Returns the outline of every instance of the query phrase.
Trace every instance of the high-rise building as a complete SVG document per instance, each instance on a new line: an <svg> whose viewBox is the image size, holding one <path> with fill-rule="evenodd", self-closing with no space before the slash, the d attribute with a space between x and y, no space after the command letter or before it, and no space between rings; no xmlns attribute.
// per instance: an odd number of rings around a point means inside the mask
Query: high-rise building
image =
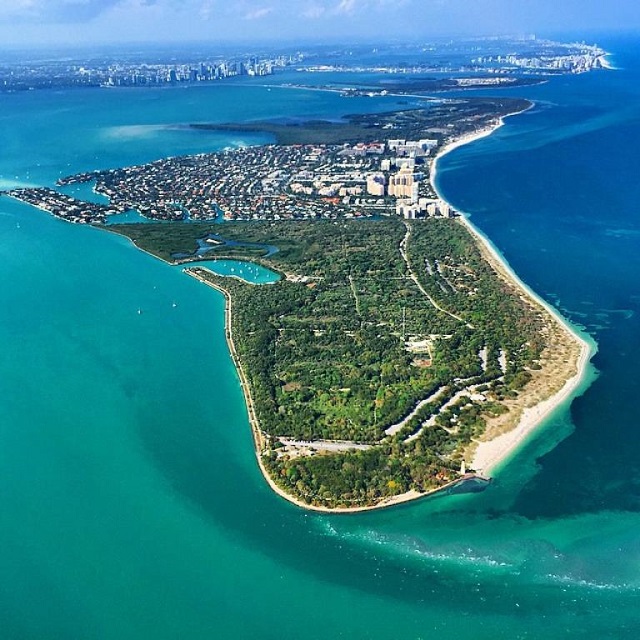
<svg viewBox="0 0 640 640"><path fill-rule="evenodd" d="M412 202L417 201L418 191L418 183L414 176L413 168L404 163L399 172L390 177L388 193L398 198L410 198Z"/></svg>

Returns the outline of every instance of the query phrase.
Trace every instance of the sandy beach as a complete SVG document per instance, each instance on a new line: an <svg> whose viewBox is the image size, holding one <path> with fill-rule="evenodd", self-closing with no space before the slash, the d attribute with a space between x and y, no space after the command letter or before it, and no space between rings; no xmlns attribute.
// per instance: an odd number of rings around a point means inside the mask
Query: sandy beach
<svg viewBox="0 0 640 640"><path fill-rule="evenodd" d="M529 385L524 389L519 402L510 403L510 414L517 416L517 423L504 432L493 435L490 424L485 439L475 444L470 467L480 474L487 476L499 465L507 460L557 408L566 403L579 388L585 377L590 359L595 352L595 346L582 337L561 315L558 311L529 288L518 276L486 237L474 226L463 212L459 219L476 239L486 258L499 275L519 289L534 306L542 309L551 324L550 332L559 342L569 346L563 375L554 370L555 379L548 380L547 389L542 389L542 397L529 397ZM496 125L458 139L446 145L434 159L431 166L430 179L434 189L440 198L446 201L437 187L437 166L442 157L459 147L487 136L505 124L502 117ZM544 365L537 378L542 380L548 373ZM555 346L547 349L552 351Z"/></svg>
<svg viewBox="0 0 640 640"><path fill-rule="evenodd" d="M558 311L532 291L517 275L490 242L463 214L459 219L474 237L485 257L499 275L535 307L542 311L546 319L550 345L541 359L542 368L515 401L508 402L508 419L496 424L489 422L484 440L475 443L469 454L468 465L480 477L488 478L494 469L509 458L532 434L541 423L560 406L569 400L581 385L595 347L577 333ZM268 438L260 428L254 406L249 383L237 354L233 340L231 319L232 301L228 291L186 267L185 272L222 293L225 298L225 332L229 350L239 376L254 440L256 457L260 469L271 489L287 501L304 509L326 513L355 513L390 507L446 491L469 478L474 478L474 474L462 477L429 492L412 491L388 498L373 506L334 508L311 505L286 492L272 478L263 463L262 456ZM493 126L487 127L452 141L444 147L431 163L430 180L438 196L443 199L436 185L437 167L439 160L454 149L487 136L505 123L502 118Z"/></svg>
<svg viewBox="0 0 640 640"><path fill-rule="evenodd" d="M309 510L326 513L355 513L385 508L404 503L447 490L465 481L464 477L459 478L447 484L428 492L409 491L403 494L387 498L374 506L355 507L338 509L312 505L302 501L285 491L278 485L274 481L264 465L262 458L262 454L265 448L267 436L260 429L248 381L234 345L233 339L231 318L232 310L232 298L226 289L206 279L196 272L185 267L184 273L213 288L222 293L225 299L225 336L231 356L239 377L247 409L248 417L253 436L257 461L261 472L272 490L287 501L299 507Z"/></svg>
<svg viewBox="0 0 640 640"><path fill-rule="evenodd" d="M612 54L607 53L601 56L600 56L599 60L602 68L608 70L616 70L616 68L608 58Z"/></svg>

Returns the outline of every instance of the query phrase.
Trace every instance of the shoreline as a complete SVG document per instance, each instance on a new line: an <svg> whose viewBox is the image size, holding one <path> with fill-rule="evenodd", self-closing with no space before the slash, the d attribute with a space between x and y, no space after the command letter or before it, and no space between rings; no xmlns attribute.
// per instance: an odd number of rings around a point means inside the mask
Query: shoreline
<svg viewBox="0 0 640 640"><path fill-rule="evenodd" d="M476 240L485 257L496 272L522 292L534 306L542 309L570 341L580 348L575 364L575 374L566 380L560 389L548 397L532 406L525 406L514 428L489 440L479 441L470 466L484 476L489 476L497 467L506 462L518 451L553 412L572 398L583 382L587 373L590 360L597 350L595 343L589 341L584 337L561 315L559 311L525 284L491 242L489 238L475 226L463 211L458 219ZM460 147L490 135L504 125L505 118L525 112L536 105L532 104L527 109L502 117L495 126L486 128L453 141L443 147L431 163L430 178L432 186L438 197L452 206L443 196L437 185L437 167L441 158Z"/></svg>
<svg viewBox="0 0 640 640"><path fill-rule="evenodd" d="M572 325L551 305L530 289L520 278L486 236L474 226L466 214L462 213L458 220L474 238L480 251L498 276L511 285L546 317L545 327L555 327L550 345L569 345L572 376L565 370L554 379L561 382L561 388L544 389L542 394L536 398L536 389L525 389L520 403L514 403L516 423L508 425L508 430L491 435L489 424L484 436L490 439L475 441L476 449L466 457L467 467L474 471L424 493L413 490L384 499L375 505L347 507L326 507L309 504L281 488L273 479L263 463L262 454L270 437L260 429L248 379L240 361L233 341L232 318L232 298L227 289L204 278L189 268L189 260L182 262L185 273L222 293L225 298L225 336L230 354L238 375L246 406L259 468L271 489L282 498L301 508L322 513L342 514L357 513L390 507L448 491L453 487L471 479L488 480L497 467L507 462L553 412L572 398L584 381L590 359L597 349L595 344L582 337ZM525 108L495 119L491 124L448 141L431 161L429 168L429 180L436 195L447 203L437 186L438 164L441 158L462 146L489 136L505 124L505 118L524 113L536 105L531 103ZM139 246L129 237L129 242L138 250L158 258ZM177 266L182 261L172 262L159 258L168 265ZM98 227L124 237L103 224ZM36 205L30 205L50 215L50 211ZM54 214L59 220L69 221ZM543 367L542 376L548 370ZM10 197L23 203L19 198Z"/></svg>
<svg viewBox="0 0 640 640"><path fill-rule="evenodd" d="M459 219L476 241L480 250L497 274L521 292L531 304L540 309L573 345L580 348L575 363L575 373L565 381L560 389L532 406L524 406L515 427L486 441L480 441L469 467L476 470L428 492L411 491L385 499L375 505L356 507L331 508L309 504L288 493L275 482L264 465L261 453L264 448L267 437L260 428L250 390L250 386L234 345L232 329L232 297L225 288L206 279L191 270L187 262L183 272L222 293L225 299L225 336L230 354L238 375L245 402L253 439L256 458L261 473L272 491L288 502L300 508L320 513L349 515L388 508L446 492L452 488L473 479L490 482L492 471L505 462L528 440L539 426L558 408L573 396L584 380L590 359L596 350L595 344L591 344L577 332L559 312L524 283L483 233L473 225L464 214ZM488 136L504 125L504 118L522 113L534 107L533 102L525 109L502 117L494 124L453 140L446 144L434 158L430 166L430 181L437 196L446 202L436 185L437 165L440 159L455 149Z"/></svg>
<svg viewBox="0 0 640 640"><path fill-rule="evenodd" d="M183 272L189 276L218 291L224 296L225 336L231 359L238 374L253 438L254 447L259 469L272 491L292 504L300 508L321 513L340 514L361 513L378 509L384 509L448 491L453 488L470 480L476 479L490 481L479 474L469 473L432 490L423 493L413 490L383 500L375 505L359 507L334 508L308 504L288 493L275 482L264 465L261 454L267 438L260 427L251 395L251 389L234 344L231 317L232 300L231 295L225 288L206 279L188 268L184 268Z"/></svg>
<svg viewBox="0 0 640 640"><path fill-rule="evenodd" d="M346 89L334 88L327 86L299 85L289 84L264 84L260 86L267 88L278 88L296 90L335 93L345 97L352 97L345 94ZM418 93L419 94L389 92L383 95L379 94L358 96L358 97L379 98L409 98L423 100L431 103L440 102L445 102L452 98L447 98L433 97L432 92ZM441 90L441 93L446 93L451 91L451 89ZM473 90L473 88L464 88L464 90Z"/></svg>
<svg viewBox="0 0 640 640"><path fill-rule="evenodd" d="M600 56L599 59L602 68L606 70L619 70L614 65L608 58L613 56L608 52Z"/></svg>
<svg viewBox="0 0 640 640"><path fill-rule="evenodd" d="M234 345L231 320L232 308L232 298L229 292L223 287L204 278L187 267L183 269L184 273L221 293L225 300L225 337L231 358L238 375L246 406L249 423L251 428L257 462L262 475L271 489L282 498L298 507L312 511L330 514L351 514L387 508L444 492L458 485L473 479L485 480L480 475L469 473L442 486L423 493L412 490L403 494L387 498L375 505L358 507L338 508L325 507L309 504L288 493L275 483L262 461L261 452L264 448L266 437L260 428L250 390L250 386Z"/></svg>

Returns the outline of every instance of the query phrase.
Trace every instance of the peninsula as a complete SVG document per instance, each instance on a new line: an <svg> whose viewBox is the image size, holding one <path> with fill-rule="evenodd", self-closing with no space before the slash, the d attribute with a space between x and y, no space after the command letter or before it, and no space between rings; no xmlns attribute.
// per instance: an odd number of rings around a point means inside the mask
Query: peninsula
<svg viewBox="0 0 640 640"><path fill-rule="evenodd" d="M245 396L260 468L274 490L300 506L319 510L350 511L384 507L467 482L480 483L552 409L578 386L590 349L549 306L529 292L480 234L439 196L434 180L438 158L455 146L495 130L507 115L530 108L528 101L483 98L451 100L412 110L352 117L341 123L262 123L197 126L257 131L275 136L278 143L201 155L167 159L135 167L86 173L61 179L59 187L93 181L95 190L109 198L109 205L88 204L52 189L18 189L7 193L69 221L103 225L132 239L137 246L173 264L183 263L188 274L223 292L227 302L227 338ZM274 284L255 286L236 278L225 278L190 262L228 258L255 261L282 275ZM117 214L132 209L153 221L118 225Z"/></svg>

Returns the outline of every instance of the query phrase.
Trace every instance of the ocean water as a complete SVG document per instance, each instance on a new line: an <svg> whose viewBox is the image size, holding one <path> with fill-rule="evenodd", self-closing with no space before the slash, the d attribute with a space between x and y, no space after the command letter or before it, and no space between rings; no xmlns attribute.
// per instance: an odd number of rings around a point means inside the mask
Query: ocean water
<svg viewBox="0 0 640 640"><path fill-rule="evenodd" d="M439 186L454 205L468 212L525 281L597 341L598 351L582 395L556 413L501 471L483 494L443 496L383 511L354 516L313 515L289 505L269 490L257 469L242 394L224 341L223 300L218 293L136 249L119 236L58 221L31 207L0 198L0 592L0 638L4 639L413 638L636 638L640 630L640 451L637 373L640 369L640 231L637 144L640 139L640 39L600 38L621 70L560 79L517 92L536 101L536 109L513 118L494 135L451 153L439 164ZM233 83L187 90L34 92L0 96L0 184L50 184L63 174L146 161L167 155L206 151L261 139L191 131L181 126L187 122L282 117L328 117L397 107L396 98L342 100L336 94Z"/></svg>

